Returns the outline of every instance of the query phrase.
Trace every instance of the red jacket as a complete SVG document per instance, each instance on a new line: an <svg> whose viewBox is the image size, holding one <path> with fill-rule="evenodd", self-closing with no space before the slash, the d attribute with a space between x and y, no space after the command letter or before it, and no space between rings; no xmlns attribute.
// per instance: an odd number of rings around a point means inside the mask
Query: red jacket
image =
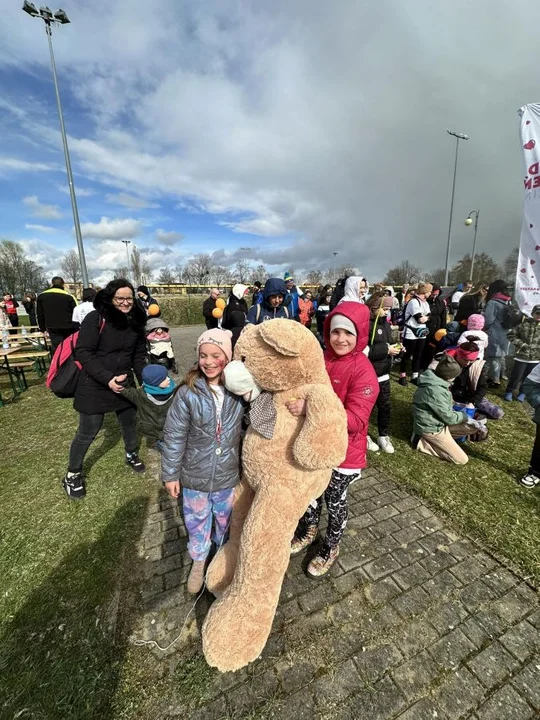
<svg viewBox="0 0 540 720"><path fill-rule="evenodd" d="M362 351L367 347L370 321L370 312L364 304L346 301L341 303L327 316L324 326L326 368L335 391L346 409L349 438L346 460L339 467L353 469L367 467L367 438L369 419L379 392L379 386L376 374L371 363ZM332 317L337 314L344 315L354 323L357 330L357 344L355 350L344 356L337 356L330 346L330 326Z"/></svg>

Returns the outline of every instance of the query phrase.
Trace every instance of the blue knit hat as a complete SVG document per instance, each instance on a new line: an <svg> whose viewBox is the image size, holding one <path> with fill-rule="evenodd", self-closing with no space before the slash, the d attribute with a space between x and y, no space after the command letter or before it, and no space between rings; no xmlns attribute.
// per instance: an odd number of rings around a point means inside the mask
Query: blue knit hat
<svg viewBox="0 0 540 720"><path fill-rule="evenodd" d="M142 370L142 378L144 383L149 386L157 387L169 376L165 366L158 364L149 364Z"/></svg>

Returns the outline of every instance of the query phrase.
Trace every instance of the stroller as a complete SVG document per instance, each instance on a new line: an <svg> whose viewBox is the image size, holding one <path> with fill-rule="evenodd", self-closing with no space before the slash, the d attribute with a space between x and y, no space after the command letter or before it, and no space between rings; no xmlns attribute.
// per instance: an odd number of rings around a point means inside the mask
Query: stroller
<svg viewBox="0 0 540 720"><path fill-rule="evenodd" d="M169 328L162 318L151 318L146 323L145 330L150 364L159 364L163 365L172 372L177 373L177 368L172 343L169 332Z"/></svg>

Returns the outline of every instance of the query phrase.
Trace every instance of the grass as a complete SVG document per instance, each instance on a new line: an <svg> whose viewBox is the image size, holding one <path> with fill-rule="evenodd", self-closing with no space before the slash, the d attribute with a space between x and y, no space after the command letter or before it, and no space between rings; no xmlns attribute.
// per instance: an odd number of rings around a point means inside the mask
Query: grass
<svg viewBox="0 0 540 720"><path fill-rule="evenodd" d="M451 520L453 526L484 543L492 552L506 557L526 576L538 586L540 582L540 560L538 552L540 541L540 523L538 519L540 500L539 491L522 489L515 481L527 469L534 440L535 426L525 406L517 402L505 403L500 395L489 395L491 400L503 406L506 415L500 421L488 421L490 436L484 443L467 443L464 447L470 458L468 465L458 467L412 450L409 442L412 430L411 405L414 386L403 388L392 380L392 402L393 414L391 432L396 451L394 455L369 453L370 464L384 471L392 478L402 483ZM376 437L376 428L372 427L372 436Z"/></svg>

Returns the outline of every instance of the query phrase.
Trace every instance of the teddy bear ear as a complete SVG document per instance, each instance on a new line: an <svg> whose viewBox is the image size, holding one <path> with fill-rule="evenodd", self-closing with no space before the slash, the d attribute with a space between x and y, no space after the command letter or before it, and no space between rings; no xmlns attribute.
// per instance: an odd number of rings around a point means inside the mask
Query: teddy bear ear
<svg viewBox="0 0 540 720"><path fill-rule="evenodd" d="M277 319L262 323L258 326L260 330L260 334L265 343L269 345L282 355L290 357L298 357L300 354L299 346L301 341L300 331L305 329L302 325L287 319Z"/></svg>

